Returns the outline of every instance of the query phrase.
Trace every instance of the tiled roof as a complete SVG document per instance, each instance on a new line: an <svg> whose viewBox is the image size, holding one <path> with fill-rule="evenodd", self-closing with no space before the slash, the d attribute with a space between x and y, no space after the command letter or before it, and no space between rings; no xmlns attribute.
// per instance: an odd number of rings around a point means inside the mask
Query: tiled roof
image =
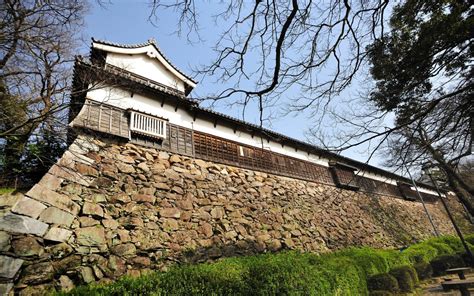
<svg viewBox="0 0 474 296"><path fill-rule="evenodd" d="M76 66L84 66L96 71L104 71L120 78L128 80L139 84L154 90L159 91L166 94L171 95L176 98L189 104L198 104L193 100L191 100L185 97L184 93L176 90L172 88L150 80L146 78L140 78L140 76L126 70L108 65L104 68L93 64L88 61L81 56L76 56Z"/></svg>
<svg viewBox="0 0 474 296"><path fill-rule="evenodd" d="M380 168L340 155L317 146L285 135L262 127L258 125L215 111L211 109L202 107L194 100L189 99L184 96L177 96L175 92L171 92L164 88L143 81L135 78L124 73L120 73L116 71L112 71L91 64L91 63L81 60L81 62L90 67L105 71L118 76L124 79L128 79L132 81L153 89L173 96L188 107L192 111L194 110L203 114L229 122L245 128L248 130L264 135L277 142L292 145L313 153L320 156L362 169L366 171L381 175L387 178L403 181L411 185L411 180L407 178ZM432 185L420 182L415 182L418 184L426 188L435 189ZM129 72L124 70L122 71Z"/></svg>

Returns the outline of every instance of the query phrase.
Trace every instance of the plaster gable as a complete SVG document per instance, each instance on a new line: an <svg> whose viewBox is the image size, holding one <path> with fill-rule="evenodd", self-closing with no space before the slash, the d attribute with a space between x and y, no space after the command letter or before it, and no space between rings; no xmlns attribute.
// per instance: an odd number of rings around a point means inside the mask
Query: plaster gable
<svg viewBox="0 0 474 296"><path fill-rule="evenodd" d="M179 90L183 92L185 91L185 86L183 81L164 66L159 60L151 58L145 53L134 54L107 53L106 63L113 65L139 75L162 84Z"/></svg>
<svg viewBox="0 0 474 296"><path fill-rule="evenodd" d="M93 49L106 53L105 58L106 63L139 75L150 80L185 93L186 95L197 85L195 81L181 71L168 60L159 49L154 40L150 39L147 43L131 45L120 44L97 40L93 39L92 46Z"/></svg>

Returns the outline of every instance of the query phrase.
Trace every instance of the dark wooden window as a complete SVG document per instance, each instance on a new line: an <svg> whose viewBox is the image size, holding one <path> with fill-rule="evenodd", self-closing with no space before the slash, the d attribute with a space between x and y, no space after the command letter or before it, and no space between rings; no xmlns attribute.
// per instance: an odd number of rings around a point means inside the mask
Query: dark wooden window
<svg viewBox="0 0 474 296"><path fill-rule="evenodd" d="M342 163L336 162L330 162L330 169L336 186L342 188L352 190L359 190L360 186L356 183L357 179L355 173L354 173L357 169L348 165Z"/></svg>

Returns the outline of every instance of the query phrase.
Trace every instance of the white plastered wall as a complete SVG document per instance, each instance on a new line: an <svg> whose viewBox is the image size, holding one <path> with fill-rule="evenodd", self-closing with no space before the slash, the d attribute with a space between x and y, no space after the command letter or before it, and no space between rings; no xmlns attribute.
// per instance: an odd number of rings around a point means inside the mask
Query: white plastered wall
<svg viewBox="0 0 474 296"><path fill-rule="evenodd" d="M145 53L139 54L107 53L106 63L119 67L165 85L179 90L183 92L185 91L185 87L183 81L182 81L167 69L157 59L150 59Z"/></svg>
<svg viewBox="0 0 474 296"><path fill-rule="evenodd" d="M264 149L324 166L329 166L329 160L294 148L289 146L283 146L278 142L263 140L255 135L253 138L251 134L237 129L235 133L233 129L226 126L220 125L218 120L214 128L214 123L211 119L207 120L199 117L194 121L193 117L185 110L179 108L175 111L176 106L165 103L161 108L161 98L152 98L137 94L133 94L133 98L131 92L115 87L103 87L88 92L87 98L112 105L125 109L132 109L166 119L171 123L195 130L238 142L255 147L261 148L263 143ZM360 176L394 185L397 186L397 181L380 175L365 171L360 170L356 173ZM433 191L419 187L419 191L433 194L437 193Z"/></svg>

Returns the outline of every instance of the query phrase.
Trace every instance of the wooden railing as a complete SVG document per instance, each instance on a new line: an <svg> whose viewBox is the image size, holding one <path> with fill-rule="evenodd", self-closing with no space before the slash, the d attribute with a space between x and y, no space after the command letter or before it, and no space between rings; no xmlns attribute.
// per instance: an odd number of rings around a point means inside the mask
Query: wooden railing
<svg viewBox="0 0 474 296"><path fill-rule="evenodd" d="M159 118L132 111L130 121L130 130L133 132L156 138L166 138L167 133L166 132L166 121Z"/></svg>

